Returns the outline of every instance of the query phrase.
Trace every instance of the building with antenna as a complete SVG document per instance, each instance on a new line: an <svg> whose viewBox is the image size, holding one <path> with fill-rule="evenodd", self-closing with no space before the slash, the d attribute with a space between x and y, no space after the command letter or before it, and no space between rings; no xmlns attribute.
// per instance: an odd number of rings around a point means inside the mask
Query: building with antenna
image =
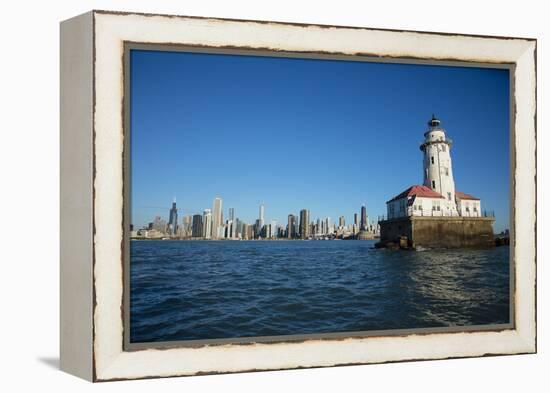
<svg viewBox="0 0 550 393"><path fill-rule="evenodd" d="M169 216L168 229L169 235L174 236L177 234L178 225L178 221L177 216L178 218L176 203L176 198L174 197L171 209L170 208Z"/></svg>

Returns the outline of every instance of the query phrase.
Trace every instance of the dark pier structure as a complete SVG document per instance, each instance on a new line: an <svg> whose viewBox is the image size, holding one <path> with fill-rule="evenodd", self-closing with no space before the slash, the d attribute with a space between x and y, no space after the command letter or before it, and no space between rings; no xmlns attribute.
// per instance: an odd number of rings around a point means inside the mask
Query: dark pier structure
<svg viewBox="0 0 550 393"><path fill-rule="evenodd" d="M464 217L458 216L452 217L407 216L394 219L380 221L381 236L379 246L394 248L415 248L419 247L432 248L482 248L493 247L495 243L493 228L494 217Z"/></svg>

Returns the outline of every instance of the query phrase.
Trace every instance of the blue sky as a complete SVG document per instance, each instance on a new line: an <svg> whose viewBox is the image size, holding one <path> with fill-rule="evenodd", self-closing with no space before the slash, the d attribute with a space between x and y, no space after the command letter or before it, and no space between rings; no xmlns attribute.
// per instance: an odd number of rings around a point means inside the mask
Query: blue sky
<svg viewBox="0 0 550 393"><path fill-rule="evenodd" d="M142 226L159 214L166 219L173 197L177 197L179 216L198 213L212 206L213 198L222 197L225 218L229 207L235 207L236 216L250 223L258 217L259 204L264 203L266 219L286 223L288 214L307 208L312 219L330 217L335 221L343 214L348 223L364 203L373 219L386 212L385 202L411 185L422 184L422 154L419 147L431 116L434 112L454 142L452 153L456 189L481 198L482 209L495 210L495 232L509 227L509 71L501 69L317 60L157 51L131 50L131 166L132 224Z"/></svg>

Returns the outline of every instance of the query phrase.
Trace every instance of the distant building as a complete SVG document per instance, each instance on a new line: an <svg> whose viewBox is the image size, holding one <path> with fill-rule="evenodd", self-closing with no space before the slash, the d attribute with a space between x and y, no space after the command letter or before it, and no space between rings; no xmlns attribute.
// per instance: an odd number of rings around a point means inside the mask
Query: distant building
<svg viewBox="0 0 550 393"><path fill-rule="evenodd" d="M203 237L203 224L202 215L198 214L194 214L196 215L193 215L192 228L192 237L197 238Z"/></svg>
<svg viewBox="0 0 550 393"><path fill-rule="evenodd" d="M300 212L300 229L299 227L300 234L300 238L302 239L306 239L310 236L309 229L309 211L303 208Z"/></svg>
<svg viewBox="0 0 550 393"><path fill-rule="evenodd" d="M324 234L330 235L329 234L333 233L332 225L330 217L326 217L325 220L325 230Z"/></svg>
<svg viewBox="0 0 550 393"><path fill-rule="evenodd" d="M229 218L228 218L229 220L234 221L235 217L235 210L232 206L230 209L229 207Z"/></svg>
<svg viewBox="0 0 550 393"><path fill-rule="evenodd" d="M254 239L254 226L252 225L248 225L247 223L246 228L246 235L245 235L247 240L251 240Z"/></svg>
<svg viewBox="0 0 550 393"><path fill-rule="evenodd" d="M221 236L222 227L223 223L222 210L222 198L216 197L213 202L212 217L212 238L217 239Z"/></svg>
<svg viewBox="0 0 550 393"><path fill-rule="evenodd" d="M234 226L234 222L230 220L227 220L225 224L225 229L224 238L231 239L234 237L234 233L235 229Z"/></svg>
<svg viewBox="0 0 550 393"><path fill-rule="evenodd" d="M243 224L241 220L237 218L235 218L235 234L234 238L242 239L242 228Z"/></svg>
<svg viewBox="0 0 550 393"><path fill-rule="evenodd" d="M164 237L164 233L160 232L155 229L141 229L137 231L136 237L138 238L159 239L163 237Z"/></svg>
<svg viewBox="0 0 550 393"><path fill-rule="evenodd" d="M368 221L367 217L366 206L364 205L362 205L361 210L361 214L360 229L362 230L366 229L366 228Z"/></svg>
<svg viewBox="0 0 550 393"><path fill-rule="evenodd" d="M242 239L247 240L249 240L249 225L245 223L243 223L242 226L241 235L242 233Z"/></svg>
<svg viewBox="0 0 550 393"><path fill-rule="evenodd" d="M257 238L261 237L262 233L263 226L261 223L260 219L256 219L254 226L254 237Z"/></svg>
<svg viewBox="0 0 550 393"><path fill-rule="evenodd" d="M265 208L264 204L261 204L259 208L259 212L258 225L257 230L258 236L261 235L263 228L265 224L265 218L264 216L265 212Z"/></svg>
<svg viewBox="0 0 550 393"><path fill-rule="evenodd" d="M176 199L174 198L169 214L169 219L168 223L169 233L171 235L176 235L177 233L177 221L178 223L177 216L178 218L176 204Z"/></svg>
<svg viewBox="0 0 550 393"><path fill-rule="evenodd" d="M345 226L345 218L344 216L340 216L339 219L339 226L340 228L344 228Z"/></svg>
<svg viewBox="0 0 550 393"><path fill-rule="evenodd" d="M211 210L209 209L205 209L203 213L203 231L202 236L207 239L210 239L212 236L212 217Z"/></svg>
<svg viewBox="0 0 550 393"><path fill-rule="evenodd" d="M183 217L182 222L182 237L191 237L192 235L192 217L191 215L187 215Z"/></svg>
<svg viewBox="0 0 550 393"><path fill-rule="evenodd" d="M289 214L288 216L287 233L287 238L292 239L296 237L296 218L293 214Z"/></svg>
<svg viewBox="0 0 550 393"><path fill-rule="evenodd" d="M163 219L159 216L156 216L152 224L152 228L151 229L155 230L161 233L165 233L166 231L167 224L165 220L161 220Z"/></svg>

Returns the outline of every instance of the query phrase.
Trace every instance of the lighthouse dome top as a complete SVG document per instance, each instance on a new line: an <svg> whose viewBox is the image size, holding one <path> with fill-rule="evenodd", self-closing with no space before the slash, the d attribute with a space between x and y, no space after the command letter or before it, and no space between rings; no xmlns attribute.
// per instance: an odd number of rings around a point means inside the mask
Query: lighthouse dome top
<svg viewBox="0 0 550 393"><path fill-rule="evenodd" d="M439 137L444 136L445 131L441 126L441 122L440 120L436 118L434 114L432 114L432 118L428 121L428 130L423 134L427 137L429 136L433 137L435 136Z"/></svg>
<svg viewBox="0 0 550 393"><path fill-rule="evenodd" d="M435 114L432 114L432 118L431 119L428 123L429 127L432 129L436 128L440 128L441 121L435 117Z"/></svg>
<svg viewBox="0 0 550 393"><path fill-rule="evenodd" d="M452 141L446 137L445 130L441 126L441 121L432 114L432 118L427 123L429 127L427 131L424 133L425 141L421 144L420 148L423 152L427 145L430 145L440 143L446 144L450 146L452 145Z"/></svg>

